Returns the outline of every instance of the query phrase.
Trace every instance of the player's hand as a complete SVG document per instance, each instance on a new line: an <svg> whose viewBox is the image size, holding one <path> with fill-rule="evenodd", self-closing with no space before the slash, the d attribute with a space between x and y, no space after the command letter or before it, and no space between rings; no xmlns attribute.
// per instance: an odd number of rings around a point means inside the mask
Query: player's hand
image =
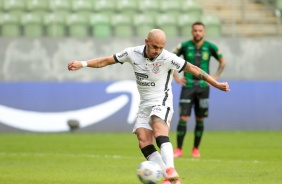
<svg viewBox="0 0 282 184"><path fill-rule="evenodd" d="M229 92L230 91L229 84L226 82L218 82L217 87L219 89L223 91Z"/></svg>
<svg viewBox="0 0 282 184"><path fill-rule="evenodd" d="M68 63L68 69L69 71L73 71L81 69L83 66L81 62L79 61L74 60Z"/></svg>
<svg viewBox="0 0 282 184"><path fill-rule="evenodd" d="M182 86L186 85L186 81L187 82L185 78L183 77L184 78L179 78L175 79L176 82Z"/></svg>

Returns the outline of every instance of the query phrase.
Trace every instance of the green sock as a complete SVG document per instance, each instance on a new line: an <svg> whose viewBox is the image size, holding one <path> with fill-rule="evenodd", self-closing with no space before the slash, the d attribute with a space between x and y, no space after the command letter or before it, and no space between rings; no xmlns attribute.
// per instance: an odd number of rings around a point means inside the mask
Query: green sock
<svg viewBox="0 0 282 184"><path fill-rule="evenodd" d="M204 125L204 121L202 120L196 120L196 124L194 134L194 147L197 148L199 147L201 141L202 135L203 137Z"/></svg>
<svg viewBox="0 0 282 184"><path fill-rule="evenodd" d="M181 149L182 149L182 147L185 135L187 130L186 131L187 127L187 122L185 121L179 120L177 128L177 147Z"/></svg>

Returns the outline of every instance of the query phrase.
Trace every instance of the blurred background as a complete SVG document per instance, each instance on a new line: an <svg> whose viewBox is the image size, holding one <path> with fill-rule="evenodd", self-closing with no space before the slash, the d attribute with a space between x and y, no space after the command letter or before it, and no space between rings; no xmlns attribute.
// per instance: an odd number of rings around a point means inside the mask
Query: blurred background
<svg viewBox="0 0 282 184"><path fill-rule="evenodd" d="M80 131L130 131L134 125L128 119L128 114L133 113L131 103L135 93L129 90L116 90L114 95L107 91L107 86L113 85L122 80L136 80L130 65L115 65L95 70L87 68L76 72L68 72L67 63L72 60L85 60L98 57L111 55L131 46L142 45L148 31L154 28L164 29L168 38L166 49L172 51L178 43L191 39L191 26L196 20L205 23L207 34L206 39L214 43L218 46L227 62L227 66L223 72L220 79L231 83L231 92L227 94L212 89L211 98L211 114L207 121L207 130L282 130L282 71L282 27L281 22L282 0L138 0L0 0L0 128L0 132L25 131L66 131L69 118L80 119L81 114L74 113L74 111L97 106L123 94L127 96L128 102L111 114L94 121L91 116L87 120L81 119L82 126ZM62 123L66 127L55 129L51 120L46 120L44 115L53 116L55 120L57 115L64 116L56 125ZM177 122L177 109L180 86L174 83L175 113L173 121ZM211 64L211 74L215 72L218 65L212 59ZM75 115L59 114L68 112ZM36 124L39 128L29 128ZM31 124L28 129L24 124ZM174 131L176 123L171 126ZM37 117L38 113L43 116Z"/></svg>

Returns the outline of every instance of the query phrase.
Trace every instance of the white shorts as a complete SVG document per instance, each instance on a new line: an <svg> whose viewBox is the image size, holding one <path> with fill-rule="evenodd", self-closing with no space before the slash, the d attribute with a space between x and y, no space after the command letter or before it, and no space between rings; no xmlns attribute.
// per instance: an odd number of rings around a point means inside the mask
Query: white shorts
<svg viewBox="0 0 282 184"><path fill-rule="evenodd" d="M151 117L152 115L156 115L167 123L168 127L170 127L171 120L173 113L173 108L171 107L158 105L158 106L151 107L153 106L140 106L139 109L137 116L137 117L134 128L133 129L133 133L135 133L138 128L145 128L151 130L152 130L151 124L150 123Z"/></svg>

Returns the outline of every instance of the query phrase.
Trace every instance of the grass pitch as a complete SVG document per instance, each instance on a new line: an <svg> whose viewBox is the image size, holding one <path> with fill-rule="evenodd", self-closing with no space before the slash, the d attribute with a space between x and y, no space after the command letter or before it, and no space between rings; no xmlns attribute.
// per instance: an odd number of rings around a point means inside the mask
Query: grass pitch
<svg viewBox="0 0 282 184"><path fill-rule="evenodd" d="M137 140L134 134L128 133L72 133L50 134L41 134L29 133L27 134L0 134L0 183L3 184L113 184L140 184L136 175L136 169L140 162L145 160L139 150ZM193 139L192 132L188 132L185 141L184 154L183 158L175 159L175 165L181 177L181 184L278 184L282 183L282 132L205 132L200 149L202 157L198 159L191 158L191 152ZM176 138L174 132L169 135L174 147Z"/></svg>

